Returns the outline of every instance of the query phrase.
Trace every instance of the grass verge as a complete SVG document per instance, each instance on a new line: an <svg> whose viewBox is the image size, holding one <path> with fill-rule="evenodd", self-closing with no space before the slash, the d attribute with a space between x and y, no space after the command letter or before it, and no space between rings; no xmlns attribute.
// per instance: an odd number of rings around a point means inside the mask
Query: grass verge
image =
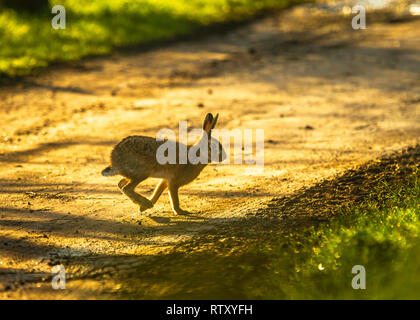
<svg viewBox="0 0 420 320"><path fill-rule="evenodd" d="M349 206L344 206L336 211L337 218L328 223L284 235L278 239L272 239L253 248L254 252L266 257L270 263L266 266L267 271L261 278L260 286L272 289L261 293L261 297L270 298L309 299L420 299L420 259L418 253L420 249L420 172L417 167L413 167L411 172L401 181L390 183L382 179L372 190L360 204ZM351 285L353 276L352 269L356 265L362 265L366 271L366 290L354 290Z"/></svg>
<svg viewBox="0 0 420 320"><path fill-rule="evenodd" d="M114 47L148 43L187 34L201 27L219 23L244 21L264 11L281 8L292 3L306 1L304 0L173 0L169 1L161 0L112 0L108 1L96 0L89 1L73 0L50 0L51 7L58 4L64 6L66 10L66 29L52 29L51 22L54 16L50 10L33 15L25 13L18 13L13 10L3 9L0 13L0 77L12 77L27 74L37 68L46 66L54 61L66 61L77 60L85 56L105 54L111 52Z"/></svg>

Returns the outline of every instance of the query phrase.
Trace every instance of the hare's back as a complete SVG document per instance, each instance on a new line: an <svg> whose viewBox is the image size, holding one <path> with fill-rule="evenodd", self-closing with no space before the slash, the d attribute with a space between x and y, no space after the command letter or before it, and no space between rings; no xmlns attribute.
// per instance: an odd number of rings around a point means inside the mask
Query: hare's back
<svg viewBox="0 0 420 320"><path fill-rule="evenodd" d="M156 151L160 144L161 143L154 138L145 136L129 136L117 144L113 150L111 156L112 167L116 169L122 174L127 173L129 176L130 172L149 171L153 170L157 164L156 159Z"/></svg>
<svg viewBox="0 0 420 320"><path fill-rule="evenodd" d="M161 143L154 138L145 136L130 136L125 138L121 141L115 146L114 151L121 152L128 152L146 156L149 155L155 157L157 149L160 144Z"/></svg>

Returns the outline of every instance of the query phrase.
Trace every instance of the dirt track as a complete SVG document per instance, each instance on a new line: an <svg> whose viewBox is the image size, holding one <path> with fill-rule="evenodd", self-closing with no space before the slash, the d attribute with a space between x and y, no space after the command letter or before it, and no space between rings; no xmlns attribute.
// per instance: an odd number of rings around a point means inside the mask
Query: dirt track
<svg viewBox="0 0 420 320"><path fill-rule="evenodd" d="M39 292L50 298L98 297L96 284L87 279L75 289L69 281L69 290L52 291L49 281L43 281L56 261L69 261L77 257L96 257L100 262L123 256L129 259L147 258L169 251L177 244L201 234L222 233L228 223L252 216L274 198L288 195L390 152L418 144L420 137L420 23L419 19L389 23L380 18L370 21L366 30L354 31L351 27L349 16L321 16L299 6L222 35L211 36L200 41L179 43L142 53L117 54L110 57L85 60L72 67L54 69L38 77L28 78L18 85L0 88L0 163L0 298L40 298ZM263 128L265 135L265 165L263 174L253 175L245 165L208 166L192 184L181 189L181 205L195 214L188 216L176 216L171 212L167 194L163 195L154 208L141 215L129 200L120 193L116 185L120 178L104 178L99 173L107 165L112 146L127 135L138 134L154 136L163 127L176 129L179 121L188 119L190 127L199 127L206 112L220 112L219 128ZM147 180L136 189L149 195L157 181ZM71 273L76 276L84 271L76 266Z"/></svg>

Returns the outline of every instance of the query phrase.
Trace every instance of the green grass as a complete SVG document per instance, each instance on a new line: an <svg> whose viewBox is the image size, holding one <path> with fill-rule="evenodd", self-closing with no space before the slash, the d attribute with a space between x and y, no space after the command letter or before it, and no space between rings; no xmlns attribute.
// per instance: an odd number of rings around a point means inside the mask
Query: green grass
<svg viewBox="0 0 420 320"><path fill-rule="evenodd" d="M61 3L66 9L66 29L55 30L51 26L51 20L53 16L50 11L33 15L18 13L12 10L4 10L0 12L0 75L14 76L27 74L37 67L44 67L54 61L65 61L76 60L89 55L96 55L110 53L114 47L146 43L157 40L168 39L177 36L187 34L202 26L232 21L240 21L248 19L264 10L280 8L293 2L304 2L300 0L148 0L112 0L108 1L98 0L89 1L75 0L50 0L51 6Z"/></svg>
<svg viewBox="0 0 420 320"><path fill-rule="evenodd" d="M391 185L383 181L371 192L361 204L339 210L338 218L329 223L277 237L254 247L251 251L265 261L264 272L259 273L260 277L251 285L250 298L309 299L420 299L420 212L419 208L420 198L420 176L418 168L403 182ZM355 275L351 273L353 265L363 265L366 270L366 290L353 290L350 283ZM258 287L264 288L263 292L254 291Z"/></svg>

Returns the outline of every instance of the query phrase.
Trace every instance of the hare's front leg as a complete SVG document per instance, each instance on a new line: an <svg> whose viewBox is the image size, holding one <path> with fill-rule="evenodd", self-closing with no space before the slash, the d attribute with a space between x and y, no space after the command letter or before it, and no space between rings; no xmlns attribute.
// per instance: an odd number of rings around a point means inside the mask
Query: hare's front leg
<svg viewBox="0 0 420 320"><path fill-rule="evenodd" d="M174 212L175 213L180 215L184 214L188 214L191 213L180 208L179 203L179 198L178 193L179 187L175 185L171 185L170 182L168 187L169 191L169 194L172 208Z"/></svg>
<svg viewBox="0 0 420 320"><path fill-rule="evenodd" d="M134 203L140 206L139 210L142 212L148 209L153 207L153 203L150 200L134 191L135 187L142 181L147 178L147 177L143 179L122 179L119 184L118 184L124 194L128 196Z"/></svg>
<svg viewBox="0 0 420 320"><path fill-rule="evenodd" d="M150 200L153 204L154 205L157 201L158 199L161 195L163 191L167 188L167 184L166 180L162 179L157 186L154 191L152 196Z"/></svg>

